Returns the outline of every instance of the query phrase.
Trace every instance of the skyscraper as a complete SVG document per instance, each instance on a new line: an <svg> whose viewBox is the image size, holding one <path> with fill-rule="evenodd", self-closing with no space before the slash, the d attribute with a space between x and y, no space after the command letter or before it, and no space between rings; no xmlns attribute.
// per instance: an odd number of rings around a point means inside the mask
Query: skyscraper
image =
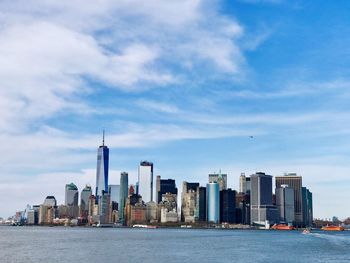
<svg viewBox="0 0 350 263"><path fill-rule="evenodd" d="M290 187L287 185L280 185L282 186L278 188L277 187L275 192L276 194L276 203L279 215L279 221L282 223L293 224L295 219L294 214L294 189Z"/></svg>
<svg viewBox="0 0 350 263"><path fill-rule="evenodd" d="M246 173L241 173L240 180L240 187L239 192L241 193L245 193L245 194L250 192L251 188L250 177L246 177L245 174Z"/></svg>
<svg viewBox="0 0 350 263"><path fill-rule="evenodd" d="M312 226L313 220L313 216L312 197L312 193L306 187L302 187L302 202L303 220L303 226L309 227Z"/></svg>
<svg viewBox="0 0 350 263"><path fill-rule="evenodd" d="M128 173L126 172L122 172L120 178L120 184L119 199L119 203L118 207L119 211L119 215L120 219L123 224L125 223L125 207L128 196Z"/></svg>
<svg viewBox="0 0 350 263"><path fill-rule="evenodd" d="M251 212L251 224L265 225L267 220L270 224L276 222L278 215L277 208L272 205L272 176L264 173L259 172L250 176L251 180L251 198L250 202Z"/></svg>
<svg viewBox="0 0 350 263"><path fill-rule="evenodd" d="M207 190L206 196L207 198L207 221L210 223L215 223L215 224L219 223L220 209L220 203L219 184L215 182L211 182L213 183L208 183L206 188Z"/></svg>
<svg viewBox="0 0 350 263"><path fill-rule="evenodd" d="M290 174L286 174L283 176L277 176L275 177L276 183L276 188L282 187L280 186L283 185L287 185L292 188L294 189L294 212L295 222L296 226L300 226L303 224L302 205L302 177L294 173L288 173Z"/></svg>
<svg viewBox="0 0 350 263"><path fill-rule="evenodd" d="M98 148L97 161L96 183L96 200L99 200L98 196L102 196L102 191L107 192L108 192L108 177L109 157L109 149L108 147L104 145L104 130L103 133L103 138L102 145Z"/></svg>
<svg viewBox="0 0 350 263"><path fill-rule="evenodd" d="M111 202L114 202L119 203L120 189L120 185L109 185L108 189L109 195L110 193L110 198Z"/></svg>
<svg viewBox="0 0 350 263"><path fill-rule="evenodd" d="M213 183L215 182L219 184L219 190L226 190L227 188L227 174L222 174L220 169L219 173L217 173L209 174L209 183Z"/></svg>
<svg viewBox="0 0 350 263"><path fill-rule="evenodd" d="M137 193L142 196L142 200L146 203L150 201L153 201L153 163L145 161L141 161L139 166L138 173L138 189Z"/></svg>
<svg viewBox="0 0 350 263"><path fill-rule="evenodd" d="M176 187L176 185L175 180L171 179L161 179L161 178L158 174L156 181L156 202L157 204L161 202L162 200L162 195L168 193L174 194L176 195L178 194L178 190Z"/></svg>
<svg viewBox="0 0 350 263"><path fill-rule="evenodd" d="M65 205L68 206L78 206L78 190L77 186L73 183L69 183L71 184L66 184L65 189Z"/></svg>
<svg viewBox="0 0 350 263"><path fill-rule="evenodd" d="M197 190L199 186L199 183L192 183L186 182L184 181L182 185L182 193L181 200L182 198L181 209L181 221L184 222L195 222L195 218L197 203L196 205L197 197Z"/></svg>
<svg viewBox="0 0 350 263"><path fill-rule="evenodd" d="M230 189L220 191L220 222L231 223L231 224L236 222L236 207L235 203L236 199L236 191L233 190L229 188Z"/></svg>
<svg viewBox="0 0 350 263"><path fill-rule="evenodd" d="M197 195L196 212L196 220L200 222L205 222L206 220L207 207L206 198L206 187L198 187L197 191Z"/></svg>
<svg viewBox="0 0 350 263"><path fill-rule="evenodd" d="M87 185L86 185L84 189L83 189L81 193L80 210L80 216L87 220L88 216L88 213L89 209L88 205L90 196L92 195L92 191L91 186Z"/></svg>

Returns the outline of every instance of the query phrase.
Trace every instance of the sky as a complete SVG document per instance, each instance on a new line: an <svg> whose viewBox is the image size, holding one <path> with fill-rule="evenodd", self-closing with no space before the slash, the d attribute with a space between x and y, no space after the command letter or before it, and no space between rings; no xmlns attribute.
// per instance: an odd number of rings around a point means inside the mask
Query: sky
<svg viewBox="0 0 350 263"><path fill-rule="evenodd" d="M228 186L238 190L239 177L242 171L249 175L259 171L276 176L294 172L303 177L303 183L313 194L314 216L318 218L350 217L349 189L350 181L350 73L350 18L348 13L350 2L345 0L334 1L238 0L104 0L94 1L74 0L1 0L0 5L0 140L3 154L0 160L0 217L7 217L25 208L26 204L41 204L47 195L54 195L59 203L64 203L64 185L73 181L80 190L87 184L95 187L97 147L102 144L102 129L106 130L106 143L110 149L110 184L118 184L121 170L129 172L129 182L136 183L138 163L143 159L154 162L155 175L175 179L180 190L182 181L197 181L204 185L208 179L208 173L221 171L228 174Z"/></svg>

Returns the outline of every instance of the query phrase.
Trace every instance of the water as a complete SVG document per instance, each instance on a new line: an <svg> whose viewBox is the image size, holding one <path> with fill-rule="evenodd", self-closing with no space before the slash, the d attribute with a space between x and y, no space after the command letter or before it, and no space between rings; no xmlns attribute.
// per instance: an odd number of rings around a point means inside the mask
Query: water
<svg viewBox="0 0 350 263"><path fill-rule="evenodd" d="M350 262L350 231L339 232L335 233L315 232L308 235L304 235L296 231L285 232L281 231L229 230L164 229L105 229L83 228L45 227L0 227L0 262L10 263L15 262L38 262L42 263L51 262L181 262L293 262Z"/></svg>

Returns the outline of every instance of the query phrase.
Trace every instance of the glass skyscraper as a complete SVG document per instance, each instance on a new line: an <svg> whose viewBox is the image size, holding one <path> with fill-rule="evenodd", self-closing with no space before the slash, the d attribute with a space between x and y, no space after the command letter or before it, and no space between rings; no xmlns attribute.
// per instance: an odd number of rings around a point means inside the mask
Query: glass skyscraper
<svg viewBox="0 0 350 263"><path fill-rule="evenodd" d="M153 163L145 161L142 161L139 166L138 173L138 189L137 193L142 196L142 200L146 203L150 201L153 201Z"/></svg>
<svg viewBox="0 0 350 263"><path fill-rule="evenodd" d="M126 222L125 221L124 212L126 201L128 197L128 173L124 172L122 172L120 177L120 181L119 198L119 203L118 207L119 211L119 216L122 223Z"/></svg>
<svg viewBox="0 0 350 263"><path fill-rule="evenodd" d="M99 196L102 196L104 190L107 194L108 190L108 176L109 156L109 149L108 147L104 145L104 131L103 133L103 141L102 145L98 148L97 161L96 183L96 199L97 201Z"/></svg>
<svg viewBox="0 0 350 263"><path fill-rule="evenodd" d="M220 217L219 210L220 205L219 198L220 198L219 191L219 184L217 183L208 183L206 188L207 192L207 221L210 223L219 223L219 215Z"/></svg>
<svg viewBox="0 0 350 263"><path fill-rule="evenodd" d="M78 206L78 190L77 186L73 183L69 183L71 184L66 184L65 189L65 205L68 206Z"/></svg>

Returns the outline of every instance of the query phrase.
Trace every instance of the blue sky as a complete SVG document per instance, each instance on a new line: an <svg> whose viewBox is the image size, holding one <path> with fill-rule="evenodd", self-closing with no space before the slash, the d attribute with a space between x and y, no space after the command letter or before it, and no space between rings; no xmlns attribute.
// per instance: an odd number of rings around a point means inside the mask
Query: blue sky
<svg viewBox="0 0 350 263"><path fill-rule="evenodd" d="M237 189L240 172L250 174L260 170L275 176L288 172L295 172L303 176L303 183L314 193L314 213L316 217L328 218L334 215L344 218L348 216L349 157L350 114L349 110L350 20L348 12L350 5L349 1L336 1L233 0L229 1L185 0L173 1L101 0L98 4L81 0L71 1L4 1L0 3L0 138L3 154L0 164L2 172L0 178L1 216L8 216L27 205L41 203L46 195L54 194L61 204L64 200L64 183L75 182L81 190L87 182L95 187L96 149L101 142L102 129L106 128L106 143L110 148L110 183L118 183L120 171L129 171L131 183L136 181L137 166L140 160L154 161L155 172L165 178L176 178L179 188L183 180L207 182L207 173L220 170L228 174L228 186Z"/></svg>

